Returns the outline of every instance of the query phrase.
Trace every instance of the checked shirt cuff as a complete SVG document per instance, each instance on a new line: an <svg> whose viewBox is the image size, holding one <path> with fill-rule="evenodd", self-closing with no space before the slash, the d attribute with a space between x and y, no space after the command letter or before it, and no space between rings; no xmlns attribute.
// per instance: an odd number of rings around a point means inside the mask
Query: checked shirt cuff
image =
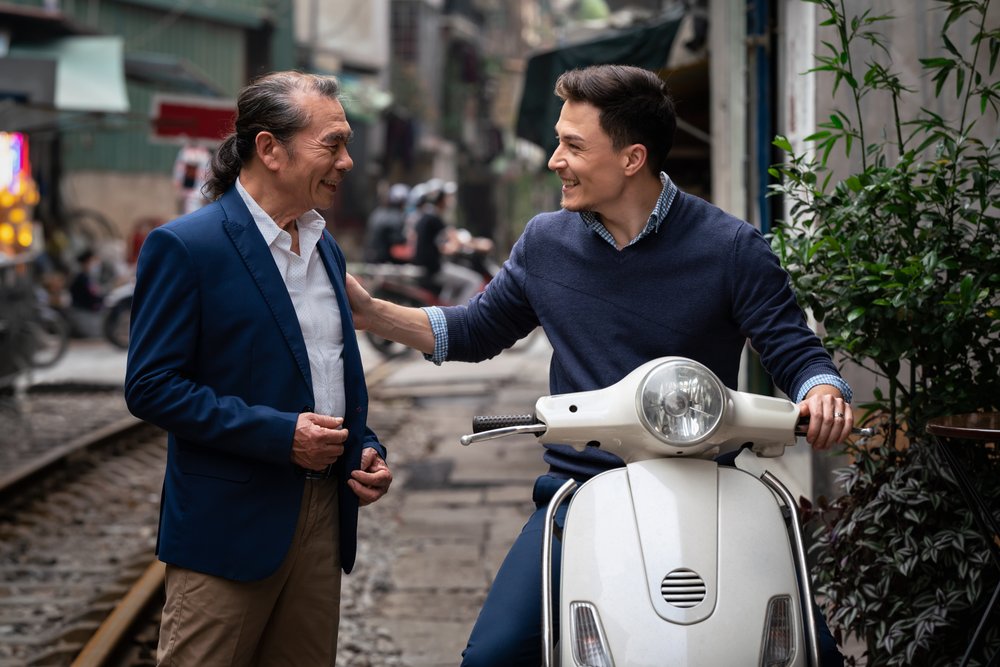
<svg viewBox="0 0 1000 667"><path fill-rule="evenodd" d="M807 380L800 388L796 402L801 402L805 397L809 390L818 385L832 385L840 390L846 403L850 404L852 400L853 396L851 388L841 377L831 374L820 374Z"/></svg>
<svg viewBox="0 0 1000 667"><path fill-rule="evenodd" d="M446 360L448 351L448 339L447 322L442 310L438 307L433 306L422 308L427 315L434 336L435 342L433 354L424 354L424 358L432 362L436 365L440 365Z"/></svg>

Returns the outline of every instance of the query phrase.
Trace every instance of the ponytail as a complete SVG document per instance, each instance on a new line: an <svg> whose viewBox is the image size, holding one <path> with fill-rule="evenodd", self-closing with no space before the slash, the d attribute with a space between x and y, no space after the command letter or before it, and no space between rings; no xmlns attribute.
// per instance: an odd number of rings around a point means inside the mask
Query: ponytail
<svg viewBox="0 0 1000 667"><path fill-rule="evenodd" d="M202 190L210 200L216 200L235 183L243 164L237 148L238 138L234 131L221 144L213 155L211 163L211 173Z"/></svg>

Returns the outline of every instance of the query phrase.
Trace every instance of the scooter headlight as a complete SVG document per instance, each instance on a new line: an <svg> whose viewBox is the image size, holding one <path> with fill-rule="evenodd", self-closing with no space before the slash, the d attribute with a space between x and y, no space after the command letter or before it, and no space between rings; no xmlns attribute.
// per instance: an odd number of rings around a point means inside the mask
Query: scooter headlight
<svg viewBox="0 0 1000 667"><path fill-rule="evenodd" d="M723 413L725 392L722 384L714 374L702 365L688 360L676 359L666 361L651 370L641 384L637 393L638 407L644 426L659 439L673 446L683 446L697 444L711 435L720 423Z"/></svg>

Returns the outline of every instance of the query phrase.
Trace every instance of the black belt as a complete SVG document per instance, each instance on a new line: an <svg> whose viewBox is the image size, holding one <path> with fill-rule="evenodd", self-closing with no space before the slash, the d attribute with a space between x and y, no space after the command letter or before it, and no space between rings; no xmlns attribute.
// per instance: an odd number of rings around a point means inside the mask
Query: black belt
<svg viewBox="0 0 1000 667"><path fill-rule="evenodd" d="M305 478L311 480L322 480L327 479L333 476L333 472L334 466L331 464L322 470L318 471L306 469L305 472Z"/></svg>

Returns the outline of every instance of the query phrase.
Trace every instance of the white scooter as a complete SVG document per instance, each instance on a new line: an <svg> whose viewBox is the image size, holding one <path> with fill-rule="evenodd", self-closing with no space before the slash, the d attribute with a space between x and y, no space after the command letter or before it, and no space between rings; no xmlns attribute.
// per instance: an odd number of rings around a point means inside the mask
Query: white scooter
<svg viewBox="0 0 1000 667"><path fill-rule="evenodd" d="M764 466L764 459L782 455L796 440L799 411L792 401L729 390L703 365L681 357L667 357L645 363L613 386L600 390L543 397L537 401L534 415L474 418L474 434L461 437L462 445L513 434L535 434L540 442L569 444L580 450L596 446L622 457L626 466L597 475L579 487L569 479L553 497L548 508L543 549L543 664L577 667L709 666L818 667L819 656L811 589L804 545L791 492ZM563 526L559 646L554 645L550 583L555 510L574 490ZM732 467L718 465L712 458L744 447Z"/></svg>

